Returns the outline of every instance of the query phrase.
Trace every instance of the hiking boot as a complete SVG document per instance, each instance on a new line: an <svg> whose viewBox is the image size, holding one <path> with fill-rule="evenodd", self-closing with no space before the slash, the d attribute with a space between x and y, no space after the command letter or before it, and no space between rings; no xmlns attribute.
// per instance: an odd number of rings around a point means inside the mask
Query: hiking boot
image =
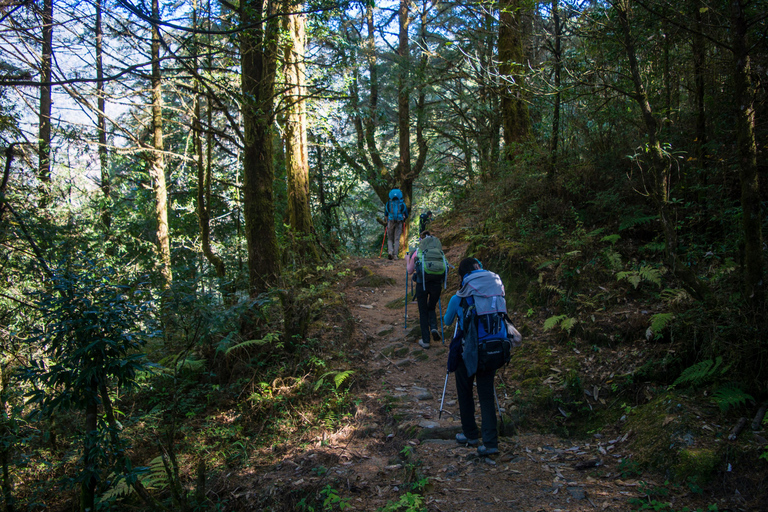
<svg viewBox="0 0 768 512"><path fill-rule="evenodd" d="M488 448L485 446L478 446L477 451L478 455L483 456L498 454L499 452L498 448Z"/></svg>
<svg viewBox="0 0 768 512"><path fill-rule="evenodd" d="M463 433L460 433L456 434L456 440L458 444L474 446L478 445L479 441L479 439L468 439ZM483 448L485 447L481 447L479 448Z"/></svg>
<svg viewBox="0 0 768 512"><path fill-rule="evenodd" d="M393 257L391 253L388 253L388 259L391 260L393 259Z"/></svg>
<svg viewBox="0 0 768 512"><path fill-rule="evenodd" d="M422 341L424 340L419 340L418 344L423 348L426 349L430 348L430 343L426 342Z"/></svg>
<svg viewBox="0 0 768 512"><path fill-rule="evenodd" d="M435 341L439 341L442 339L440 334L438 330L436 329L432 329L431 331L432 339Z"/></svg>

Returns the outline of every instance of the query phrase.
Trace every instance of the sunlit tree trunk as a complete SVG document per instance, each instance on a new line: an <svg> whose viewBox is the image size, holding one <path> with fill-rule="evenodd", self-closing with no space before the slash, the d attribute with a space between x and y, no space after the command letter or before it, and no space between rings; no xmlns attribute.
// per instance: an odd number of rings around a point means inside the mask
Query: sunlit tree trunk
<svg viewBox="0 0 768 512"><path fill-rule="evenodd" d="M243 30L240 35L242 108L244 138L243 161L243 196L246 240L248 248L249 288L252 296L264 291L279 273L278 247L274 224L274 200L273 185L274 177L272 124L274 120L274 89L277 55L277 18L274 12L264 11L265 4L258 0L244 0L240 8L240 19Z"/></svg>
<svg viewBox="0 0 768 512"><path fill-rule="evenodd" d="M172 283L172 278L167 203L163 134L162 89L160 55L160 39L158 23L160 19L159 0L152 0L152 16L154 21L152 25L151 58L152 63L151 78L152 113L152 144L153 150L150 155L149 170L154 194L155 206L156 233L160 271L163 288L169 288Z"/></svg>
<svg viewBox="0 0 768 512"><path fill-rule="evenodd" d="M41 183L41 189L40 206L44 208L48 206L50 202L51 162L51 115L52 105L51 94L53 47L52 43L53 35L53 0L44 0L42 14L42 42L40 70L40 98L38 156L38 176Z"/></svg>
<svg viewBox="0 0 768 512"><path fill-rule="evenodd" d="M285 147L286 172L288 185L288 210L290 227L299 235L307 236L311 234L313 229L310 207L306 101L305 52L305 14L291 14L283 17L283 29L287 34L283 48L285 87L285 96L288 103L284 135ZM306 244L304 252L316 258L318 254L314 244ZM297 12L302 10L300 5L288 1L289 12Z"/></svg>
<svg viewBox="0 0 768 512"><path fill-rule="evenodd" d="M111 182L108 165L107 137L106 133L105 94L103 67L103 38L102 15L102 0L96 0L95 9L96 16L95 23L95 34L96 66L97 82L96 86L97 102L97 116L98 150L100 169L100 187L105 200L101 215L102 224L106 237L110 235L111 219Z"/></svg>
<svg viewBox="0 0 768 512"><path fill-rule="evenodd" d="M499 54L499 70L501 77L501 110L503 130L506 147L505 153L508 159L516 153L515 146L528 139L531 127L528 109L524 96L525 54L524 56L522 21L524 17L523 7L526 3L525 0L502 0L499 4L500 15L498 44Z"/></svg>
<svg viewBox="0 0 768 512"><path fill-rule="evenodd" d="M732 43L734 62L734 96L737 107L737 138L741 187L742 218L745 256L745 284L747 299L760 309L763 305L765 298L761 201L758 173L756 136L755 135L755 108L754 103L755 93L751 78L751 63L747 41L747 33L748 27L743 0L733 0L731 13Z"/></svg>

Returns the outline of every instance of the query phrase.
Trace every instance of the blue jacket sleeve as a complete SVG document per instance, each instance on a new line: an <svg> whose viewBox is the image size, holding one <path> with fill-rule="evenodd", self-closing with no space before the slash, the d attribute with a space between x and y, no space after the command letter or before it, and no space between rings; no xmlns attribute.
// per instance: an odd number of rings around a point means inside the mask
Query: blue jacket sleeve
<svg viewBox="0 0 768 512"><path fill-rule="evenodd" d="M443 323L447 326L452 324L455 318L458 318L459 326L462 327L462 319L460 313L461 308L459 306L462 299L457 295L451 296L451 298L447 307L446 312L443 319Z"/></svg>

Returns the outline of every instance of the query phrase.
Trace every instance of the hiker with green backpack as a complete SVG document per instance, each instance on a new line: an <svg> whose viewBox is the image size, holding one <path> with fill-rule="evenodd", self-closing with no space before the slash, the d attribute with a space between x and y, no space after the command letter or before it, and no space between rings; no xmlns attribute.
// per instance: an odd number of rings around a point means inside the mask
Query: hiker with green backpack
<svg viewBox="0 0 768 512"><path fill-rule="evenodd" d="M407 275L413 274L412 278L415 283L415 294L418 306L421 331L421 339L418 343L423 348L430 348L430 336L436 341L440 341L443 337L437 329L437 315L435 309L439 302L442 289L447 282L447 262L444 255L441 242L438 238L431 235L429 231L423 231L420 236L419 246L407 257L406 262Z"/></svg>

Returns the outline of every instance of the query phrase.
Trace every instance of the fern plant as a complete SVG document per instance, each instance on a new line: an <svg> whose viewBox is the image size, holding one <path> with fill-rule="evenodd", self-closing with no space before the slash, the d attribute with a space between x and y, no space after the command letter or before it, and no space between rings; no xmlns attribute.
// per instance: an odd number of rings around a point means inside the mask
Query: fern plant
<svg viewBox="0 0 768 512"><path fill-rule="evenodd" d="M617 273L617 280L625 279L633 285L636 290L642 281L647 281L657 285L657 286L661 286L661 271L650 266L644 265L640 269L628 271L625 271Z"/></svg>
<svg viewBox="0 0 768 512"><path fill-rule="evenodd" d="M718 356L714 361L711 359L701 361L685 369L672 385L672 387L680 385L687 385L694 387L702 385L712 381L726 373L730 366L723 367L723 360L722 356Z"/></svg>
<svg viewBox="0 0 768 512"><path fill-rule="evenodd" d="M566 315L557 315L549 318L545 321L543 326L544 330L550 330L558 326L564 331L568 334L570 334L572 330L578 322L578 320L574 318L569 317Z"/></svg>
<svg viewBox="0 0 768 512"><path fill-rule="evenodd" d="M646 333L646 337L649 341L652 338L657 339L661 337L661 332L674 320L675 316L673 313L659 313L651 316L651 324Z"/></svg>
<svg viewBox="0 0 768 512"><path fill-rule="evenodd" d="M168 476L161 456L158 456L150 462L144 472L138 475L139 480L147 491L157 490L161 490L168 486ZM116 483L100 496L99 503L105 503L129 496L134 492L134 487L129 483L122 476L118 477L114 474L110 476L110 480L117 478Z"/></svg>
<svg viewBox="0 0 768 512"><path fill-rule="evenodd" d="M332 377L336 388L337 389L342 385L344 381L348 379L355 372L352 370L346 370L342 371L333 371L327 372L321 376L319 378L315 384L314 390L317 391L324 383L325 377Z"/></svg>
<svg viewBox="0 0 768 512"><path fill-rule="evenodd" d="M739 386L733 383L729 383L718 388L712 395L712 401L720 408L722 412L725 412L731 408L740 406L746 404L747 401L754 402L754 398L750 395L742 390Z"/></svg>

